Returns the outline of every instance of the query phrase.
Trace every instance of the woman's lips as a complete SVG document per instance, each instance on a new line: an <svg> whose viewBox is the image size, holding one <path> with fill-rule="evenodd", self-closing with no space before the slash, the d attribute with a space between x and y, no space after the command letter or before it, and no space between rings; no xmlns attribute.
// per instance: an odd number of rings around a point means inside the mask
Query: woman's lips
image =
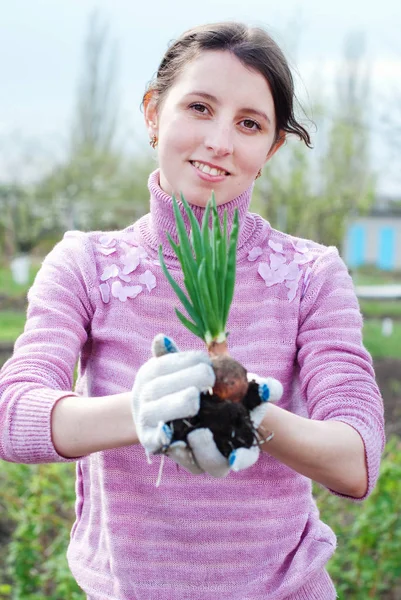
<svg viewBox="0 0 401 600"><path fill-rule="evenodd" d="M196 173L201 179L205 181L217 183L221 181L226 180L224 179L230 175L230 174L226 172L225 173L215 174L208 173L201 170L193 163L205 164L207 163L200 163L200 161L190 161L191 166L192 166Z"/></svg>

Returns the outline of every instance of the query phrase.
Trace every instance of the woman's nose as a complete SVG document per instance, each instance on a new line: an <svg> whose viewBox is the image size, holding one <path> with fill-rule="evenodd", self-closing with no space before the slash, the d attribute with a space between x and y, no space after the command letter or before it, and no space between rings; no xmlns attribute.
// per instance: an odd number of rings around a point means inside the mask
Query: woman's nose
<svg viewBox="0 0 401 600"><path fill-rule="evenodd" d="M233 133L231 130L231 128L225 125L220 125L220 126L215 123L213 123L209 131L207 136L205 136L205 145L208 149L213 151L214 155L219 156L224 156L229 155L233 153Z"/></svg>

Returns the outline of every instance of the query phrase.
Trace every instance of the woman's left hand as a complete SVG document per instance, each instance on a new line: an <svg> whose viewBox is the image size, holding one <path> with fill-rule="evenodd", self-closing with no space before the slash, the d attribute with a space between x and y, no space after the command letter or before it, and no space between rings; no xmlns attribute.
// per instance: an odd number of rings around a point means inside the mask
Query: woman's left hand
<svg viewBox="0 0 401 600"><path fill-rule="evenodd" d="M189 448L185 451L192 453L203 472L207 472L214 477L224 477L231 471L237 472L253 465L258 459L260 452L259 444L249 448L241 447L236 449L231 452L227 459L220 453L214 440L211 430L206 428L200 428L193 431L187 435L187 440ZM276 379L269 377L264 378L248 372L247 377L249 382L254 381L258 384L258 388L261 404L255 408L250 413L250 417L254 427L257 431L268 410L268 403L278 401L281 397L283 390L281 383ZM174 452L174 444L172 444L169 450ZM177 444L185 444L182 442L177 442ZM262 442L266 441L265 437Z"/></svg>

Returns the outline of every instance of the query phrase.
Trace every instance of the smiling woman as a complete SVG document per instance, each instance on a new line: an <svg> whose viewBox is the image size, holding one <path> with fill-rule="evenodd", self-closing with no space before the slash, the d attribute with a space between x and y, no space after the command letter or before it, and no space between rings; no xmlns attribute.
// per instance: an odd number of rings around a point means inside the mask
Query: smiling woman
<svg viewBox="0 0 401 600"><path fill-rule="evenodd" d="M294 118L294 89L292 77L285 59L277 45L260 29L249 29L244 37L240 26L233 24L225 29L198 27L172 45L159 67L156 79L151 83L144 97L145 118L150 136L156 136L159 140L158 158L161 169L160 185L169 195L181 193L194 205L205 206L211 190L215 188L217 204L224 204L250 186L264 165L284 142L286 133L295 133L310 146L309 134Z"/></svg>
<svg viewBox="0 0 401 600"><path fill-rule="evenodd" d="M334 532L321 521L312 496L311 479L342 496L363 500L376 484L383 445L383 408L370 357L362 342L362 321L353 283L336 250L274 230L264 218L249 211L254 181L261 169L290 134L310 146L309 134L294 118L294 86L286 58L267 32L238 23L219 23L193 28L171 44L144 96L144 114L151 145L158 150L159 168L149 175L150 212L120 232L69 232L46 258L28 294L27 322L0 377L0 459L24 463L77 461L76 516L68 552L69 567L89 599L244 600L334 600L337 594L324 566L336 548ZM243 366L243 381L252 383L252 406L246 414L256 436L233 445L244 418L228 429L222 416L193 430L192 424L201 416L201 397L210 393L218 379L201 340L181 325L191 319L196 333L203 325L210 342L223 343L229 333L230 356ZM175 297L166 274L180 287L192 290L191 301L177 291L188 314L179 321L174 313ZM210 233L208 203L213 189L216 201ZM186 424L185 436L174 438L173 422ZM159 454L165 458L162 487L155 487L160 467ZM213 430L226 439L224 453L219 451ZM221 406L234 398L230 379ZM79 359L79 377L74 387L74 366ZM232 302L227 320L227 297Z"/></svg>
<svg viewBox="0 0 401 600"><path fill-rule="evenodd" d="M276 141L276 123L273 97L266 79L259 72L248 69L232 52L210 50L193 59L176 79L160 105L156 93L147 96L145 116L150 135L157 133L159 139L158 156L161 170L160 185L170 196L182 192L193 205L205 206L213 188L216 193L217 204L224 204L250 185L263 165L274 153L281 143Z"/></svg>

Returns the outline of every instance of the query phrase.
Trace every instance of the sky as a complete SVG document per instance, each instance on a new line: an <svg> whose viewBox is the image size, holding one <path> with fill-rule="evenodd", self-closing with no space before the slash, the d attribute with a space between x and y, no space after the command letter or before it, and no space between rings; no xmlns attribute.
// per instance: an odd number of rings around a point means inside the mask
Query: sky
<svg viewBox="0 0 401 600"><path fill-rule="evenodd" d="M372 129L372 154L379 177L379 191L384 194L401 196L401 139L398 153L384 122L389 119L401 124L401 0L338 0L324 3L320 0L283 0L272 2L265 0L247 0L237 4L232 0L206 0L196 3L180 0L153 0L147 3L126 0L0 0L0 177L17 168L23 146L42 147L44 155L58 153L68 137L82 65L83 46L90 13L97 7L109 25L111 37L117 42L119 62L118 84L125 135L138 145L146 143L146 133L139 107L146 83L151 79L169 42L189 27L205 22L225 20L242 20L250 24L265 26L283 48L296 72L296 80L307 107L308 98L318 85L331 94L343 52L345 37L351 33L363 36L366 46L366 57L371 73L372 90L369 113Z"/></svg>

